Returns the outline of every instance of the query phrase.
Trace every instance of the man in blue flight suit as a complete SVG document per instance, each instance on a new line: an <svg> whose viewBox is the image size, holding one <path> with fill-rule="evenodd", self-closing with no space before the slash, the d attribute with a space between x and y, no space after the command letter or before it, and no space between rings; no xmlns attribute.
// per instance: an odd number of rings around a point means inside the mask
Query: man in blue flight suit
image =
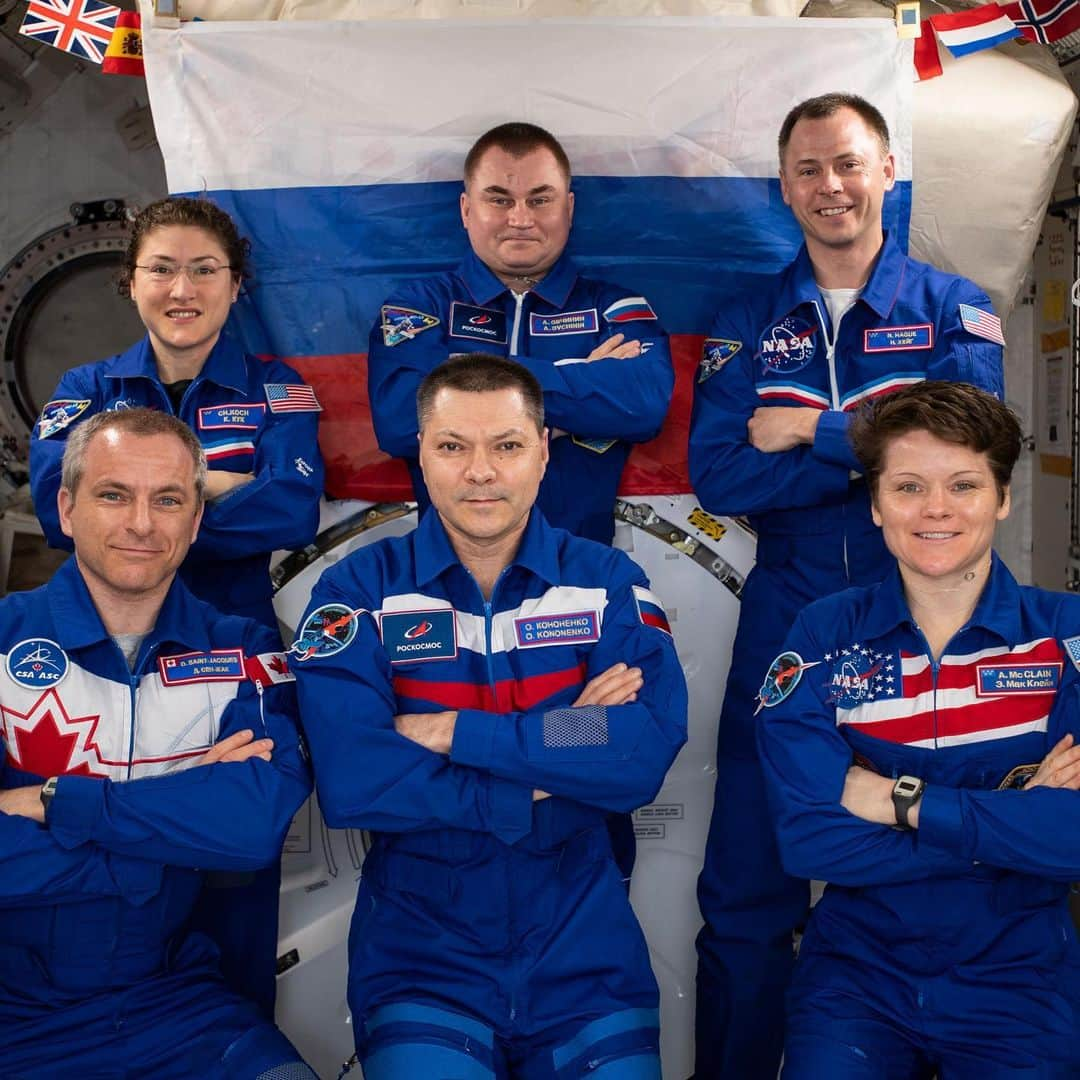
<svg viewBox="0 0 1080 1080"><path fill-rule="evenodd" d="M206 871L252 871L277 861L290 820L311 789L296 729L295 689L275 634L252 620L221 614L193 597L176 574L201 523L206 462L197 439L182 423L160 411L136 409L97 415L73 432L65 452L58 522L76 549L47 586L0 601L0 909L0 1075L15 1080L68 1076L302 1080L315 1075L254 1003L225 987L215 945L189 925Z"/></svg>
<svg viewBox="0 0 1080 1080"><path fill-rule="evenodd" d="M907 258L882 227L882 203L895 178L887 126L878 109L854 95L829 94L803 102L787 114L779 138L781 192L803 231L804 247L770 287L734 296L720 310L704 346L690 427L690 478L704 508L715 514L747 514L758 534L757 563L747 579L719 728L716 796L698 897L705 923L698 939L696 1080L774 1080L783 1043L783 999L793 963L792 930L806 917L808 884L783 874L766 805L753 721L761 675L775 657L798 610L823 594L880 580L892 562L871 519L868 493L846 436L851 413L860 401L929 378L972 382L1002 396L1002 328L983 292L970 282Z"/></svg>
<svg viewBox="0 0 1080 1080"><path fill-rule="evenodd" d="M623 553L550 527L534 504L548 458L541 386L525 368L502 357L469 354L450 361L425 378L419 393L420 462L433 507L412 534L361 549L322 575L291 651L324 814L330 826L374 829L373 845L365 863L350 935L349 1002L365 1080L507 1080L570 1080L587 1075L614 1080L659 1080L657 991L644 940L614 863L605 818L609 811L627 812L653 798L686 735L686 688L664 612L639 568Z"/></svg>
<svg viewBox="0 0 1080 1080"><path fill-rule="evenodd" d="M546 130L527 123L505 123L479 137L466 158L460 207L471 250L456 270L402 284L385 303L370 338L368 360L369 394L375 430L382 450L407 461L422 510L429 502L417 461L416 392L423 377L452 354L479 350L515 358L532 372L543 388L546 417L552 429L550 460L537 502L551 524L602 543L612 542L612 512L619 481L632 444L656 436L666 415L674 380L667 338L647 300L620 286L583 277L565 251L574 210L568 157L559 142Z"/></svg>

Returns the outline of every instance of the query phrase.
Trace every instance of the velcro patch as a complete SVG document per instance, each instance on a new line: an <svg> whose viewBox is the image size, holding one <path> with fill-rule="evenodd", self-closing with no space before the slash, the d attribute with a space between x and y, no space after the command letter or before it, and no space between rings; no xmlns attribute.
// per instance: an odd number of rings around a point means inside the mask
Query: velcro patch
<svg viewBox="0 0 1080 1080"><path fill-rule="evenodd" d="M864 352L873 353L912 350L928 350L933 348L933 324L915 324L914 325L886 327L864 330Z"/></svg>
<svg viewBox="0 0 1080 1080"><path fill-rule="evenodd" d="M167 686L175 686L206 682L238 682L247 679L242 649L211 650L207 652L193 652L169 656L161 656L158 660L159 672L162 683Z"/></svg>
<svg viewBox="0 0 1080 1080"><path fill-rule="evenodd" d="M382 614L379 621L381 637L391 663L408 663L432 660L454 659L458 655L456 625L456 612L452 609L434 609Z"/></svg>
<svg viewBox="0 0 1080 1080"><path fill-rule="evenodd" d="M1017 766L1012 769L998 785L997 790L1020 790L1024 788L1029 780L1037 773L1041 763L1036 762Z"/></svg>
<svg viewBox="0 0 1080 1080"><path fill-rule="evenodd" d="M699 365L698 374L698 383L703 382L721 369L731 359L742 349L742 342L729 339L715 338L706 338L703 345L702 358Z"/></svg>
<svg viewBox="0 0 1080 1080"><path fill-rule="evenodd" d="M1074 636L1069 638L1063 639L1062 644L1067 654L1075 667L1080 671L1080 636Z"/></svg>
<svg viewBox="0 0 1080 1080"><path fill-rule="evenodd" d="M603 454L609 450L616 444L617 440L613 439L591 439L573 435L572 440L574 444L598 454Z"/></svg>
<svg viewBox="0 0 1080 1080"><path fill-rule="evenodd" d="M598 613L595 609L575 612L514 618L516 643L519 648L527 648L595 642L600 640L600 623Z"/></svg>
<svg viewBox="0 0 1080 1080"><path fill-rule="evenodd" d="M561 336L596 332L598 328L598 320L597 309L593 308L585 310L566 312L550 315L530 314L529 332L531 336Z"/></svg>
<svg viewBox="0 0 1080 1080"><path fill-rule="evenodd" d="M40 439L47 438L65 429L91 405L91 399L57 399L46 404L43 409L39 420L38 435Z"/></svg>
<svg viewBox="0 0 1080 1080"><path fill-rule="evenodd" d="M420 333L439 324L440 320L436 316L404 307L385 305L381 308L381 329L385 346L391 347L413 339Z"/></svg>
<svg viewBox="0 0 1080 1080"><path fill-rule="evenodd" d="M289 668L287 654L280 652L270 652L247 657L245 661L245 668L248 678L253 682L260 683L264 686L287 682L295 682L295 677Z"/></svg>
<svg viewBox="0 0 1080 1080"><path fill-rule="evenodd" d="M225 428L255 430L259 427L264 417L266 406L261 403L237 403L208 407L203 407L198 410L197 426L201 430L209 430Z"/></svg>
<svg viewBox="0 0 1080 1080"><path fill-rule="evenodd" d="M1063 667L1062 661L1049 662L1013 663L1003 665L991 663L976 664L977 679L976 692L978 697L999 696L1014 694L1053 694L1057 691Z"/></svg>
<svg viewBox="0 0 1080 1080"><path fill-rule="evenodd" d="M645 298L640 296L623 298L609 306L603 313L603 318L610 323L619 323L637 320L656 320L657 316L651 306Z"/></svg>
<svg viewBox="0 0 1080 1080"><path fill-rule="evenodd" d="M632 588L639 619L642 624L651 626L672 636L672 631L662 604L658 596L650 590L643 587L633 586Z"/></svg>
<svg viewBox="0 0 1080 1080"><path fill-rule="evenodd" d="M505 313L499 310L485 308L454 301L451 306L450 336L485 342L491 344L507 344L507 327Z"/></svg>

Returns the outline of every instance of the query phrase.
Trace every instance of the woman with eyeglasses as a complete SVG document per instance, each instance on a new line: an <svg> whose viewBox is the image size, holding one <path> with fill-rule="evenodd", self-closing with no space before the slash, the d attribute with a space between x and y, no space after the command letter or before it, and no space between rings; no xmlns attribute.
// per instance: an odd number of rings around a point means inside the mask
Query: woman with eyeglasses
<svg viewBox="0 0 1080 1080"><path fill-rule="evenodd" d="M1080 876L1080 597L1020 586L991 548L995 526L1008 512L1010 475L1021 450L1021 429L1009 408L987 393L967 384L925 382L882 398L852 422L849 434L871 492L873 517L898 565L881 584L824 597L803 610L761 686L758 735L782 860L790 874L829 882L804 935L788 1000L783 1080L1046 1080L1076 1076L1080 1061L1080 949L1068 909L1070 886Z"/></svg>
<svg viewBox="0 0 1080 1080"><path fill-rule="evenodd" d="M245 352L221 331L248 271L249 242L241 237L231 217L209 200L175 197L150 204L135 217L118 288L132 299L147 330L146 336L121 355L67 371L34 428L30 457L31 486L36 511L51 546L71 548L61 530L56 506L66 435L81 421L102 410L147 406L174 413L196 432L208 456L207 504L199 536L180 572L193 593L223 611L253 617L276 630L268 565L272 550L303 547L315 537L324 475L317 442L318 401L295 370L277 361L265 362Z"/></svg>

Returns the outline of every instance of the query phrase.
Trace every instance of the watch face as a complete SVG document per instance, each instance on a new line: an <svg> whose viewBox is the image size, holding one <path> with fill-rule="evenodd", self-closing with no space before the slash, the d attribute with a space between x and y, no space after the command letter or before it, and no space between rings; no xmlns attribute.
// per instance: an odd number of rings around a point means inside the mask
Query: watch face
<svg viewBox="0 0 1080 1080"><path fill-rule="evenodd" d="M917 778L906 776L898 778L894 786L894 794L906 798L912 798L916 796L922 788L922 782Z"/></svg>

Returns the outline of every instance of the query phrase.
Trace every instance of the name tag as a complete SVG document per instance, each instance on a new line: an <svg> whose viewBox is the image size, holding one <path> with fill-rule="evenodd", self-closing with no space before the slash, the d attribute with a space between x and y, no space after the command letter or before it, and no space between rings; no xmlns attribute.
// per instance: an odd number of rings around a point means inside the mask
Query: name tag
<svg viewBox="0 0 1080 1080"><path fill-rule="evenodd" d="M864 351L870 353L912 350L928 350L933 348L933 324L918 324L906 326L886 327L864 330Z"/></svg>
<svg viewBox="0 0 1080 1080"><path fill-rule="evenodd" d="M506 316L502 311L463 304L455 301L451 304L450 336L459 337L496 344L505 344L507 340Z"/></svg>
<svg viewBox="0 0 1080 1080"><path fill-rule="evenodd" d="M392 664L432 660L453 659L457 657L456 614L451 608L383 614L380 619L380 631L383 643Z"/></svg>
<svg viewBox="0 0 1080 1080"><path fill-rule="evenodd" d="M989 663L976 665L977 679L976 694L980 697L1014 694L1053 694L1058 689L1063 665L1061 661L1040 663L1012 664L1000 665Z"/></svg>
<svg viewBox="0 0 1080 1080"><path fill-rule="evenodd" d="M225 428L233 428L249 430L256 430L261 423L266 406L261 404L238 403L211 407L203 407L198 410L198 429L209 430Z"/></svg>
<svg viewBox="0 0 1080 1080"><path fill-rule="evenodd" d="M555 615L543 615L514 618L514 624L517 647L523 648L586 643L599 641L600 635L599 617L597 611L582 611Z"/></svg>
<svg viewBox="0 0 1080 1080"><path fill-rule="evenodd" d="M205 682L238 682L247 679L242 649L226 649L159 657L158 664L162 683L167 686L174 686Z"/></svg>
<svg viewBox="0 0 1080 1080"><path fill-rule="evenodd" d="M531 336L555 336L597 332L598 326L597 309L592 309L548 315L530 314L529 332Z"/></svg>

